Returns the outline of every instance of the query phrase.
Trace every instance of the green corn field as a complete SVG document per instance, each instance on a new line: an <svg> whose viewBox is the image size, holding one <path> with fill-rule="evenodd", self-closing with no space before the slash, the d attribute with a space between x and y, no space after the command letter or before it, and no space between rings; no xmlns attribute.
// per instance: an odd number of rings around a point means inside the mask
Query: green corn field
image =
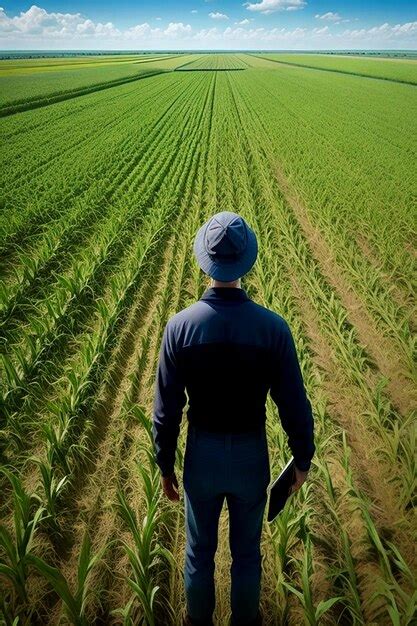
<svg viewBox="0 0 417 626"><path fill-rule="evenodd" d="M0 228L0 377L0 623L10 626L70 624L83 625L181 625L185 610L183 567L185 539L183 500L175 504L163 496L152 445L151 418L157 360L164 327L169 317L198 299L210 284L193 257L192 245L198 228L212 215L225 209L241 214L258 235L259 258L241 283L252 299L284 316L292 329L315 420L316 452L307 482L272 524L264 523L261 605L266 625L417 625L417 388L416 353L417 61L314 55L157 53L76 59L0 61L1 197ZM225 626L229 617L230 562L227 513L222 510L216 566L216 620ZM267 397L267 429L272 477L276 476L291 455L275 404ZM176 461L180 492L187 421L184 413Z"/></svg>

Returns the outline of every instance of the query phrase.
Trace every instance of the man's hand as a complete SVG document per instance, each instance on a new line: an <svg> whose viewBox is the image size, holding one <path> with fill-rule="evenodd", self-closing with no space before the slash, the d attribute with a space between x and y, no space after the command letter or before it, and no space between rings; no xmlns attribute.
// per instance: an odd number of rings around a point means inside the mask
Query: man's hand
<svg viewBox="0 0 417 626"><path fill-rule="evenodd" d="M167 498L172 501L179 501L178 482L174 471L170 476L165 477L161 476L162 485L163 491Z"/></svg>
<svg viewBox="0 0 417 626"><path fill-rule="evenodd" d="M303 471L299 470L296 466L294 466L295 472L295 481L291 486L290 491L290 495L296 491L300 489L300 488L306 480L308 473L308 471Z"/></svg>

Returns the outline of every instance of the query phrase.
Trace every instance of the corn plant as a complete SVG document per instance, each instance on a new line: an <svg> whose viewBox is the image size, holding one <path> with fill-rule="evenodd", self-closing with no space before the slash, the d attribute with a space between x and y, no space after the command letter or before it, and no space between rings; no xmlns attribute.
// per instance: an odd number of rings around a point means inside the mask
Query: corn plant
<svg viewBox="0 0 417 626"><path fill-rule="evenodd" d="M318 626L322 617L334 604L344 599L342 595L325 600L321 600L316 606L314 602L311 588L310 579L313 573L313 566L311 540L307 534L305 543L305 547L302 564L301 578L302 590L297 589L285 580L283 583L299 600L304 610L304 617L305 623L309 626Z"/></svg>
<svg viewBox="0 0 417 626"><path fill-rule="evenodd" d="M387 611L390 619L393 626L412 626L416 623L417 607L417 588L410 594L408 594L400 588L388 583L380 578L378 588L370 598L370 602L375 598L383 597L386 601L387 605ZM398 592L400 592L400 606L398 606Z"/></svg>
<svg viewBox="0 0 417 626"><path fill-rule="evenodd" d="M40 501L44 507L48 514L47 521L50 528L55 532L59 532L58 517L58 509L57 505L59 497L61 496L69 480L68 476L57 477L50 459L49 457L44 461L37 457L29 457L38 467L41 475L43 490L43 496L38 496Z"/></svg>
<svg viewBox="0 0 417 626"><path fill-rule="evenodd" d="M106 546L96 554L92 556L91 547L91 542L87 531L84 536L79 558L77 570L77 579L76 588L74 592L66 579L59 569L50 565L40 558L34 555L28 556L28 563L36 569L50 584L63 603L64 609L67 616L74 626L88 626L90 622L87 616L87 607L89 599L93 592L90 583L90 575L92 570L99 562L108 546Z"/></svg>
<svg viewBox="0 0 417 626"><path fill-rule="evenodd" d="M358 582L355 569L355 564L352 556L349 537L345 529L341 528L341 534L343 545L342 565L334 570L334 578L340 580L345 591L344 601L350 616L351 623L356 626L360 626L365 623L365 618L363 614Z"/></svg>
<svg viewBox="0 0 417 626"><path fill-rule="evenodd" d="M117 493L118 502L116 506L119 514L124 521L133 538L133 549L125 540L121 542L130 564L132 571L132 577L127 580L140 607L141 617L148 626L155 626L154 604L156 595L160 587L155 582L155 578L161 566L166 565L172 568L175 564L172 553L166 548L159 544L156 538L157 527L160 521L159 510L160 491L159 486L159 476L157 471L149 472L144 466L138 465L145 491L147 507L141 528L134 511L128 502L124 493L119 489Z"/></svg>
<svg viewBox="0 0 417 626"><path fill-rule="evenodd" d="M10 482L13 492L13 509L14 535L1 523L0 528L0 550L1 554L0 565L0 575L8 580L12 587L12 596L9 600L11 610L18 612L25 610L28 600L27 580L28 576L28 564L32 551L34 536L45 514L45 508L38 505L36 497L26 492L19 478L3 466L0 470Z"/></svg>

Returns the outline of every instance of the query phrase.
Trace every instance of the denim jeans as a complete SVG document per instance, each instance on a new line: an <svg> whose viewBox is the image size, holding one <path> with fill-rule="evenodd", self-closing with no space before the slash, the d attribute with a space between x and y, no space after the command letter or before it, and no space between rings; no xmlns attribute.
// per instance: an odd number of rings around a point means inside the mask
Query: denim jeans
<svg viewBox="0 0 417 626"><path fill-rule="evenodd" d="M232 624L245 624L256 618L259 606L261 575L261 563L260 540L267 495L266 489L270 481L269 457L266 433L264 424L256 433L216 433L201 431L189 424L184 458L183 481L186 528L186 541L184 579L188 614L192 619L210 624L215 606L214 572L215 566L214 560L218 541L218 524L225 497L229 516L229 543L232 557L231 574L231 596Z"/></svg>

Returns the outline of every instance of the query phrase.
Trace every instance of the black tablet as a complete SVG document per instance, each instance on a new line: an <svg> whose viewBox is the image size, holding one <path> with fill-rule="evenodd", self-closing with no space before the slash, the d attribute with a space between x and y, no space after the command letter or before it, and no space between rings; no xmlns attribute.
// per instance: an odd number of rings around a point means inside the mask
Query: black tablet
<svg viewBox="0 0 417 626"><path fill-rule="evenodd" d="M292 456L291 458L277 478L268 486L267 491L269 491L269 502L267 520L269 522L273 521L278 514L284 507L286 501L290 494L290 489L295 480L295 468L294 459Z"/></svg>

